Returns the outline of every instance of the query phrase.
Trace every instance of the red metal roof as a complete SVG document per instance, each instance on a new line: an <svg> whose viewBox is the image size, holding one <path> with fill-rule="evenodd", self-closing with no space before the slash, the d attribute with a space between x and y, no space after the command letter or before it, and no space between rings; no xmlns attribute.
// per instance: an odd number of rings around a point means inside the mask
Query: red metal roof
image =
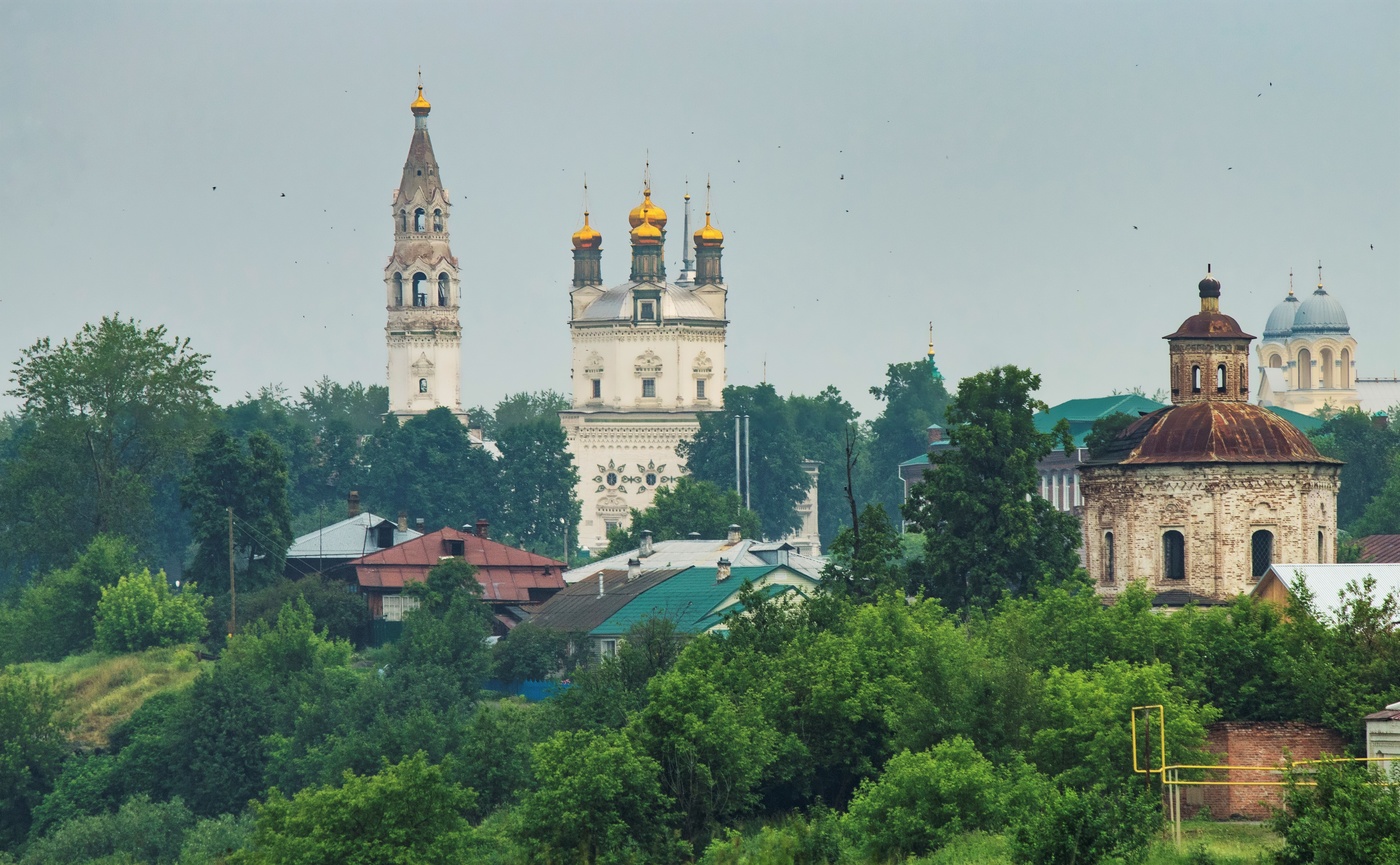
<svg viewBox="0 0 1400 865"><path fill-rule="evenodd" d="M1107 459L1092 462L1125 465L1217 462L1224 463L1303 463L1340 464L1337 460L1322 456L1304 434L1291 424L1264 408L1247 403L1213 400L1169 407L1142 417L1123 430L1105 455Z"/></svg>
<svg viewBox="0 0 1400 865"><path fill-rule="evenodd" d="M349 562L361 587L372 589L401 589L407 581L423 581L427 572L443 558L454 555L450 541L461 541L464 558L477 568L477 578L483 588L484 599L493 602L530 603L540 601L539 596L531 597L529 589L556 591L564 588L562 562L456 529L446 528Z"/></svg>
<svg viewBox="0 0 1400 865"><path fill-rule="evenodd" d="M1358 540L1363 550L1361 561L1369 563L1400 563L1400 534L1384 534L1363 537Z"/></svg>

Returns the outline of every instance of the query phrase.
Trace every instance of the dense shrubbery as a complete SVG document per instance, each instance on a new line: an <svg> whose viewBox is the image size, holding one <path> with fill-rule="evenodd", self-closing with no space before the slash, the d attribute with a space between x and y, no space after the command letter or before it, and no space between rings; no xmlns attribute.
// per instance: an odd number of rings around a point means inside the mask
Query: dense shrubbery
<svg viewBox="0 0 1400 865"><path fill-rule="evenodd" d="M102 588L95 616L95 637L97 648L109 652L130 652L158 646L166 646L195 641L204 635L207 626L206 613L210 603L191 582L179 594L172 594L164 571L152 575L147 568L140 572L121 576L115 585Z"/></svg>

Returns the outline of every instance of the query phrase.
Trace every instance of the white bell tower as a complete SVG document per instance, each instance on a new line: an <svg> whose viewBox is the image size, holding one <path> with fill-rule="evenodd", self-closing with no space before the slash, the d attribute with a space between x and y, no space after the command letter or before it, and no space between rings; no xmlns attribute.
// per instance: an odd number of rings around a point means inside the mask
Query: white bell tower
<svg viewBox="0 0 1400 865"><path fill-rule="evenodd" d="M393 193L394 248L384 274L386 292L389 410L399 417L419 415L444 406L466 422L460 391L461 329L459 316L460 290L458 262L450 250L448 224L450 209L449 193L442 185L426 124L431 104L424 98L420 75L417 98L410 105L416 123L400 186Z"/></svg>

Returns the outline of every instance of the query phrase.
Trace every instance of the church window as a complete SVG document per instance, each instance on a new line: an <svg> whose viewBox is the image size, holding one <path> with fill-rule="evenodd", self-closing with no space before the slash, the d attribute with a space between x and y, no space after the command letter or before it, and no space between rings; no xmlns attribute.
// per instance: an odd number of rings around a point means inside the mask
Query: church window
<svg viewBox="0 0 1400 865"><path fill-rule="evenodd" d="M1323 530L1319 530L1317 534L1317 563L1325 563L1325 539Z"/></svg>
<svg viewBox="0 0 1400 865"><path fill-rule="evenodd" d="M1179 530L1169 530L1163 534L1163 563L1164 575L1166 579L1180 580L1185 579L1184 536Z"/></svg>
<svg viewBox="0 0 1400 865"><path fill-rule="evenodd" d="M1320 353L1321 365L1321 387L1329 389L1333 387L1334 377L1334 369L1333 354L1330 348L1323 348Z"/></svg>
<svg viewBox="0 0 1400 865"><path fill-rule="evenodd" d="M643 398L656 398L655 378L644 378L642 381L642 394Z"/></svg>
<svg viewBox="0 0 1400 865"><path fill-rule="evenodd" d="M401 273L395 273L393 279L395 296L394 303L397 306L403 306L403 278Z"/></svg>
<svg viewBox="0 0 1400 865"><path fill-rule="evenodd" d="M414 217L414 230L417 232L421 232L425 231L426 225L426 218L424 209L419 208L415 210Z"/></svg>
<svg viewBox="0 0 1400 865"><path fill-rule="evenodd" d="M653 473L647 473L645 476L645 483L649 486L655 486L657 482L657 475Z"/></svg>
<svg viewBox="0 0 1400 865"><path fill-rule="evenodd" d="M406 232L408 231L408 218L406 210L400 210L400 221L401 231Z"/></svg>
<svg viewBox="0 0 1400 865"><path fill-rule="evenodd" d="M593 399L601 399L601 379L594 378L591 382L592 391L591 392Z"/></svg>
<svg viewBox="0 0 1400 865"><path fill-rule="evenodd" d="M422 272L414 274L412 282L413 302L413 306L418 307L423 307L427 306L426 283L427 278Z"/></svg>
<svg viewBox="0 0 1400 865"><path fill-rule="evenodd" d="M696 400L706 400L706 379L696 379Z"/></svg>
<svg viewBox="0 0 1400 865"><path fill-rule="evenodd" d="M444 273L439 273L438 282L438 306L444 307L449 305L448 302L450 290L450 280L448 274Z"/></svg>
<svg viewBox="0 0 1400 865"><path fill-rule="evenodd" d="M1222 394L1226 392L1226 365L1222 363L1217 366L1217 392Z"/></svg>
<svg viewBox="0 0 1400 865"><path fill-rule="evenodd" d="M1104 556L1103 577L1104 581L1110 583L1114 582L1116 575L1116 556L1115 541L1113 532L1109 531L1104 534Z"/></svg>
<svg viewBox="0 0 1400 865"><path fill-rule="evenodd" d="M618 477L616 473L610 471L606 476L606 484L609 486L616 486L618 481Z"/></svg>
<svg viewBox="0 0 1400 865"><path fill-rule="evenodd" d="M1201 371L1199 366L1192 366L1192 393L1201 393Z"/></svg>
<svg viewBox="0 0 1400 865"><path fill-rule="evenodd" d="M655 305L653 301L640 301L640 307L639 318L642 320L651 321L655 321Z"/></svg>
<svg viewBox="0 0 1400 865"><path fill-rule="evenodd" d="M439 232L443 231L443 222L442 211L439 209L435 209L433 213L433 229L435 232Z"/></svg>
<svg viewBox="0 0 1400 865"><path fill-rule="evenodd" d="M605 533L611 533L619 527L619 523L615 521L606 520L608 521L604 521Z"/></svg>
<svg viewBox="0 0 1400 865"><path fill-rule="evenodd" d="M1343 389L1350 389L1351 385L1350 375L1351 363L1350 349L1343 348L1340 354L1340 366L1339 387Z"/></svg>
<svg viewBox="0 0 1400 865"><path fill-rule="evenodd" d="M1274 534L1270 531L1261 529L1254 532L1251 539L1252 557L1252 575L1255 579L1259 579L1265 574L1272 563L1274 542Z"/></svg>
<svg viewBox="0 0 1400 865"><path fill-rule="evenodd" d="M1239 390L1242 396L1248 394L1248 382L1249 378L1248 369L1246 364L1241 364L1240 367Z"/></svg>
<svg viewBox="0 0 1400 865"><path fill-rule="evenodd" d="M1305 348L1299 351L1297 362L1298 366L1298 387L1301 389L1310 389L1313 387L1312 380L1312 360L1310 351Z"/></svg>
<svg viewBox="0 0 1400 865"><path fill-rule="evenodd" d="M428 382L426 378L420 378L418 383L418 387L419 393L427 394L428 390Z"/></svg>
<svg viewBox="0 0 1400 865"><path fill-rule="evenodd" d="M1276 353L1270 355L1268 366L1271 368L1282 368L1282 361L1281 356Z"/></svg>

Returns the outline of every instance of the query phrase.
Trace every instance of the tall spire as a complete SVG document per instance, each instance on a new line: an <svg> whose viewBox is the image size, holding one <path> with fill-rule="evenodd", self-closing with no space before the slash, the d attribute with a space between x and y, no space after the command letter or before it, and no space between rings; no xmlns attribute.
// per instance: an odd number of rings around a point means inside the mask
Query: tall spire
<svg viewBox="0 0 1400 865"><path fill-rule="evenodd" d="M936 364L935 353L933 338L933 323L929 322L929 338L927 354L927 363L930 372L931 378L935 381L939 382L943 381L943 375L938 369Z"/></svg>
<svg viewBox="0 0 1400 865"><path fill-rule="evenodd" d="M693 241L690 230L691 200L688 190L688 178L685 185L684 204L684 215L682 249L682 266L677 283L684 286L693 285L695 277L695 265L693 249Z"/></svg>

